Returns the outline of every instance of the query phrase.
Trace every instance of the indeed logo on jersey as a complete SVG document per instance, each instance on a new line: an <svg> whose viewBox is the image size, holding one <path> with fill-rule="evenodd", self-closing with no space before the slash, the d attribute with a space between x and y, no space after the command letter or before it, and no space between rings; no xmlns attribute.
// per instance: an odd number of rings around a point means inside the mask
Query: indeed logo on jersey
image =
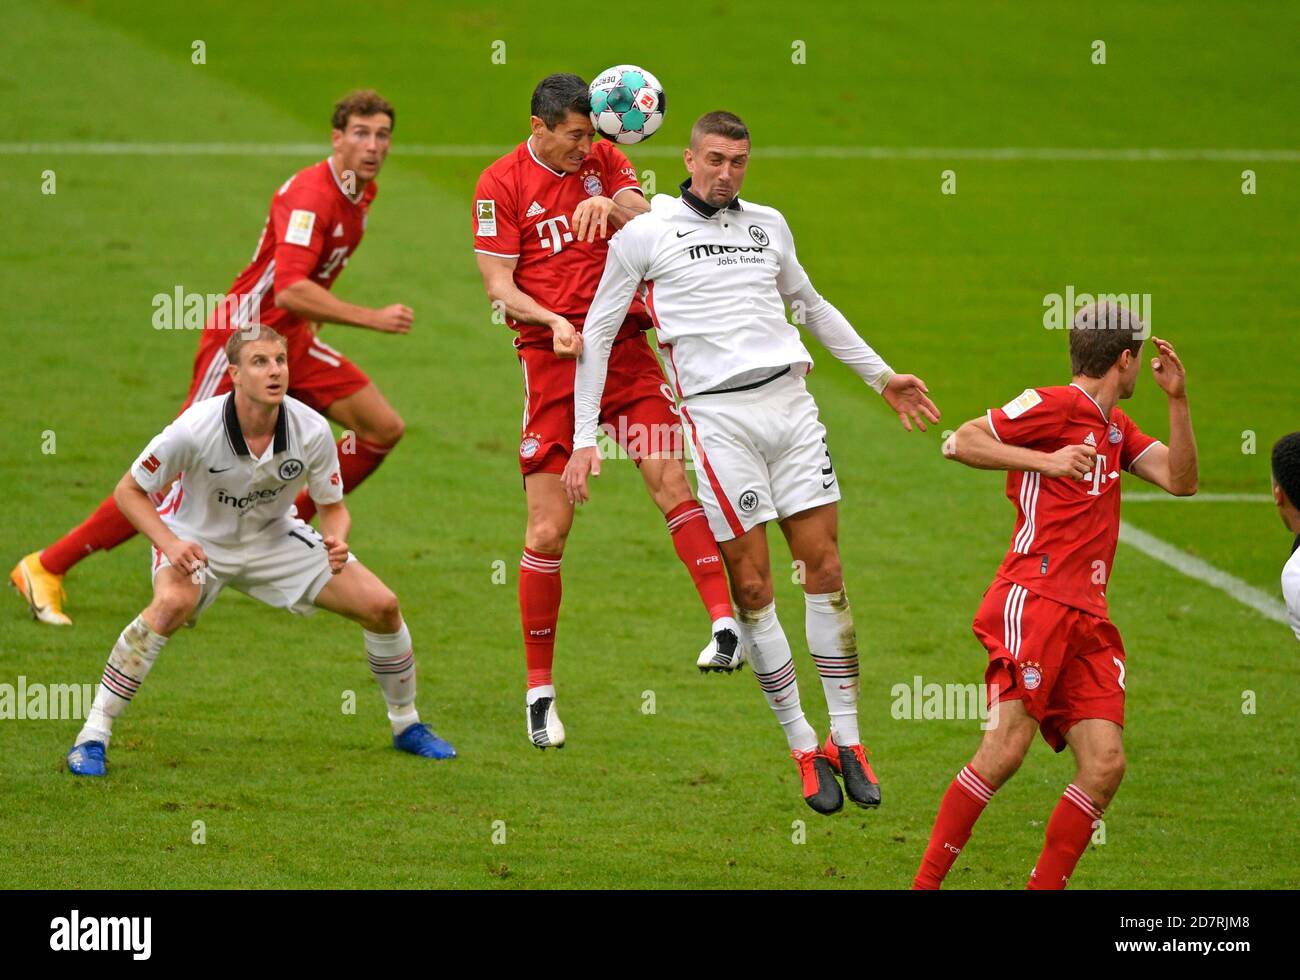
<svg viewBox="0 0 1300 980"><path fill-rule="evenodd" d="M216 498L219 503L229 505L241 511L260 503L276 498L283 490L287 484L271 489L253 490L243 496L236 496L224 489L217 489Z"/></svg>
<svg viewBox="0 0 1300 980"><path fill-rule="evenodd" d="M736 264L751 264L764 263L765 259L761 254L766 250L761 246L732 246L710 245L701 244L692 246L687 249L687 254L691 261L719 256L717 265ZM735 253L761 253L757 255L742 255L735 257L729 257Z"/></svg>

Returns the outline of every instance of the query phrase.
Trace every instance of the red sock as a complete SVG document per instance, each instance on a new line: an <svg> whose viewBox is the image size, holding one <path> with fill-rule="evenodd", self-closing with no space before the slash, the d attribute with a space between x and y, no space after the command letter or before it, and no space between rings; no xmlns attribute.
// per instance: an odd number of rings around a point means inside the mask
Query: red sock
<svg viewBox="0 0 1300 980"><path fill-rule="evenodd" d="M925 854L912 886L914 890L937 890L969 838L975 823L995 791L970 765L960 771L947 790L941 804Z"/></svg>
<svg viewBox="0 0 1300 980"><path fill-rule="evenodd" d="M61 539L41 552L39 559L43 567L53 574L62 575L84 558L98 550L108 550L136 535L136 529L121 512L111 496L102 502L84 522L64 535Z"/></svg>
<svg viewBox="0 0 1300 980"><path fill-rule="evenodd" d="M525 547L520 562L519 597L527 667L527 688L552 684L552 670L555 636L562 591L560 568L562 556L541 554Z"/></svg>
<svg viewBox="0 0 1300 980"><path fill-rule="evenodd" d="M1070 784L1052 814L1046 829L1044 848L1030 876L1027 886L1029 890L1063 890L1079 859L1089 843L1095 822L1102 816L1102 812L1087 794L1074 784Z"/></svg>
<svg viewBox="0 0 1300 980"><path fill-rule="evenodd" d="M344 493L350 493L383 462L392 447L384 447L359 439L352 439L350 445L345 448L345 439L340 439L337 444L340 463L340 472ZM305 487L295 500L298 518L310 522L316 513L316 507Z"/></svg>
<svg viewBox="0 0 1300 980"><path fill-rule="evenodd" d="M726 575L721 556L702 507L696 500L690 499L674 507L666 516L667 525L678 555L693 579L696 589L712 620L732 616L732 608Z"/></svg>

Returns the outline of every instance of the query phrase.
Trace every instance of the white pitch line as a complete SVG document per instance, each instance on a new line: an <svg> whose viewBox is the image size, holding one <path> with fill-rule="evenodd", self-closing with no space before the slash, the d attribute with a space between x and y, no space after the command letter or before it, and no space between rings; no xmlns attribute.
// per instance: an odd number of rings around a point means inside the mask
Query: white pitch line
<svg viewBox="0 0 1300 980"><path fill-rule="evenodd" d="M1285 624L1289 622L1287 610L1280 600L1194 556L1188 554L1156 537L1121 520L1119 540L1187 576L1206 583L1224 592L1234 599L1276 622Z"/></svg>
<svg viewBox="0 0 1300 980"><path fill-rule="evenodd" d="M753 151L757 157L796 159L946 160L1101 162L1300 162L1300 149L1201 148L971 147L803 146L759 146ZM175 142L163 143L64 141L60 142L0 143L0 156L226 156L313 157L326 151L326 143L284 143ZM393 153L400 157L492 158L510 150L510 145L486 145L396 144ZM632 157L680 158L681 148L667 143L627 149Z"/></svg>
<svg viewBox="0 0 1300 980"><path fill-rule="evenodd" d="M1199 493L1190 497L1177 497L1163 492L1140 492L1124 493L1122 498L1124 503L1135 502L1224 503L1274 503L1273 498L1267 494L1237 493Z"/></svg>

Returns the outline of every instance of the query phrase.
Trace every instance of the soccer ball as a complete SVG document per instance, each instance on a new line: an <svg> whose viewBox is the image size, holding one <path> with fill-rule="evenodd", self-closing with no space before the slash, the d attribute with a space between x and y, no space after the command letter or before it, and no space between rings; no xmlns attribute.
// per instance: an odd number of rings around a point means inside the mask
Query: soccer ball
<svg viewBox="0 0 1300 980"><path fill-rule="evenodd" d="M654 134L662 123L665 111L665 94L656 77L644 69L633 65L618 65L600 73L590 85L591 117L594 127L606 138L625 145L638 143Z"/></svg>

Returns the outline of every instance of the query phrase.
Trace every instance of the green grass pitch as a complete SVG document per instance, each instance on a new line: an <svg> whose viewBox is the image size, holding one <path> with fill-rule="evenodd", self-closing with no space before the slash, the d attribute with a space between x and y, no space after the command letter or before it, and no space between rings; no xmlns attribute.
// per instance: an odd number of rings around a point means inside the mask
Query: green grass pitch
<svg viewBox="0 0 1300 980"><path fill-rule="evenodd" d="M528 94L543 73L639 62L657 74L669 93L666 125L632 160L667 192L682 178L678 149L699 112L726 106L746 117L757 143L744 195L786 212L813 280L896 368L922 375L951 427L1030 386L1068 381L1065 333L1042 328L1043 295L1075 289L1151 293L1154 332L1175 342L1188 368L1204 493L1268 493L1268 447L1300 423L1295 395L1300 194L1300 11L1281 3L843 5L657 4L650 19L625 10L608 23L518 2L481 5L173 4L15 1L7 5L0 177L6 213L0 256L6 419L0 457L7 516L0 531L3 567L79 522L183 401L197 336L151 327L154 293L223 291L251 252L273 191L289 174L325 155L331 101L353 86L376 86L398 106L396 136L364 241L335 291L352 302L414 306L416 327L405 339L333 326L324 335L366 368L408 422L405 442L350 502L355 552L397 590L416 641L423 714L462 754L448 765L396 754L356 628L326 615L302 622L231 593L168 646L115 736L107 781L73 780L62 762L79 721L0 720L0 824L8 887L905 887L916 869L942 791L979 739L975 721L894 719L894 684L978 682L986 659L968 625L1008 541L1013 513L997 476L942 461L938 433L906 435L875 396L824 353L811 380L843 483L842 552L861 639L864 730L886 794L882 809L820 818L801 802L794 766L751 676L701 677L692 666L708 625L633 467L611 462L577 521L565 560L557 671L570 747L542 755L525 740L515 578L525 516L515 455L521 384L507 329L493 324L469 247L469 203L477 172L526 133ZM1212 588L1121 544L1110 605L1128 646L1128 777L1075 877L1075 888L1295 887L1300 881L1295 825L1300 674L1290 631ZM94 683L117 631L148 601L147 544L140 538L80 565L69 578L71 629L35 625L12 595L0 603L0 682ZM1275 596L1289 541L1268 503L1133 502L1125 510L1132 524ZM1040 847L1044 824L1073 768L1038 742L1020 773L994 800L950 878L952 887L1020 887ZM1254 159L1113 160L764 154L763 147L1291 149ZM21 151L21 144L67 142L318 144L303 154L178 156ZM794 644L810 719L825 733L821 693L802 638L802 605L775 533L779 610ZM1163 399L1147 373L1128 409L1147 431L1167 435ZM461 155L403 154L403 145L484 147ZM941 194L942 171L955 171L957 194Z"/></svg>

